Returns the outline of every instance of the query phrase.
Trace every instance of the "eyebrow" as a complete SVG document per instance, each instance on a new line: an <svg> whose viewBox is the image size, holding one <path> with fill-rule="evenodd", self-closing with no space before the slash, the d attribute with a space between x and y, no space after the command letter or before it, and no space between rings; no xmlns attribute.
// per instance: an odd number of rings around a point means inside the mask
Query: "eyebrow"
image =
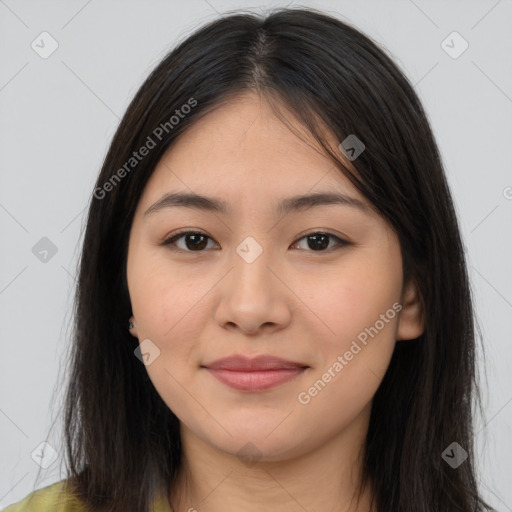
<svg viewBox="0 0 512 512"><path fill-rule="evenodd" d="M337 192L317 192L311 194L295 196L283 199L278 203L276 211L280 215L284 215L290 212L307 210L316 207L326 205L341 205L355 208L366 214L370 214L371 208L366 204L360 200ZM193 193L184 193L176 192L165 194L145 211L144 217L165 209L176 207L185 207L227 215L232 213L229 203L217 198L209 197Z"/></svg>

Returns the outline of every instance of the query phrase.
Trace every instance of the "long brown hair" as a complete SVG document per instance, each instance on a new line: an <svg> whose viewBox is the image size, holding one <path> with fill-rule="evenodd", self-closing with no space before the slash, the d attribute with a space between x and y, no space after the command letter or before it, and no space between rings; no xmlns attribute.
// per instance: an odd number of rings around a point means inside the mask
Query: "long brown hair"
<svg viewBox="0 0 512 512"><path fill-rule="evenodd" d="M382 49L368 37L345 22L312 9L279 9L262 16L245 13L230 14L203 26L166 55L138 90L122 119L108 151L91 198L78 273L69 382L66 393L65 426L67 464L73 491L94 511L147 512L157 492L168 496L182 462L178 419L161 399L133 350L139 345L126 329L131 307L126 278L127 247L132 220L140 196L159 160L179 134L231 95L257 90L275 105L285 105L319 141L336 164L398 233L403 258L405 279L414 279L419 286L426 327L422 336L411 342L398 342L388 369L375 396L364 453L364 481L371 481L377 510L384 512L479 512L490 508L479 495L474 463L472 399L479 398L475 361L475 321L463 245L440 155L426 115L410 82ZM321 126L327 126L340 142L353 133L367 145L365 150L353 163L359 176L352 175L341 163L340 154L327 144ZM447 463L443 453L455 441L469 456L456 469ZM132 162L133 152L147 144L150 136L156 144L143 159ZM184 105L189 105L177 123L170 119Z"/></svg>

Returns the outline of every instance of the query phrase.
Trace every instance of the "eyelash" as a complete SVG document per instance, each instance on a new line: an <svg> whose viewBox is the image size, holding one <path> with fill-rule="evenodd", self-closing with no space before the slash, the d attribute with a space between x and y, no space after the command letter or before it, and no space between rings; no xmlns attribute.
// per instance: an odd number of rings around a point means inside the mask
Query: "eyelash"
<svg viewBox="0 0 512 512"><path fill-rule="evenodd" d="M175 234L161 243L162 246L168 246L170 250L177 252L200 253L205 251L205 249L197 251L185 250L174 247L170 247L179 239L186 235L192 234L205 236L207 239L214 240L206 234L200 231L190 230L185 231L182 231ZM336 239L338 242L338 248L341 248L345 246L351 245L351 243L331 233L322 231L316 231L305 234L297 240L297 242L310 236L321 235ZM306 252L319 253L331 252L333 248L328 249L316 251L310 250L306 250ZM295 241L292 245L296 245Z"/></svg>

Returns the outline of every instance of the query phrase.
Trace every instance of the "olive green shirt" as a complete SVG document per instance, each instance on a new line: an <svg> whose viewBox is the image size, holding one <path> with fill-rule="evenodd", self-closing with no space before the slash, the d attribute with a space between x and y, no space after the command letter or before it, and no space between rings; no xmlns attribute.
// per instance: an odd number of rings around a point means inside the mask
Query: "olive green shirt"
<svg viewBox="0 0 512 512"><path fill-rule="evenodd" d="M66 492L65 488L66 480L62 480L58 482L37 490L27 495L23 500L8 506L0 512L88 512L84 503L70 493ZM151 509L152 512L173 512L167 500L163 497L156 500Z"/></svg>

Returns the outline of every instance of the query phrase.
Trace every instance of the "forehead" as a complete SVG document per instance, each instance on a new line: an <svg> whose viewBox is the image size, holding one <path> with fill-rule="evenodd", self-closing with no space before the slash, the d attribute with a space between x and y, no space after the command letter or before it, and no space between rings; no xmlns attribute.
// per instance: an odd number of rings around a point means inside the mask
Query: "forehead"
<svg viewBox="0 0 512 512"><path fill-rule="evenodd" d="M317 141L290 115L286 116L288 124L278 117L266 100L258 94L249 93L226 101L198 120L178 138L164 155L154 170L141 199L142 206L146 207L166 192L178 190L226 198L226 201L255 198L259 201L296 195L318 190L329 190L347 194L366 202L365 199L320 147ZM352 164L346 160L346 166L353 170ZM331 135L332 144L338 145Z"/></svg>

